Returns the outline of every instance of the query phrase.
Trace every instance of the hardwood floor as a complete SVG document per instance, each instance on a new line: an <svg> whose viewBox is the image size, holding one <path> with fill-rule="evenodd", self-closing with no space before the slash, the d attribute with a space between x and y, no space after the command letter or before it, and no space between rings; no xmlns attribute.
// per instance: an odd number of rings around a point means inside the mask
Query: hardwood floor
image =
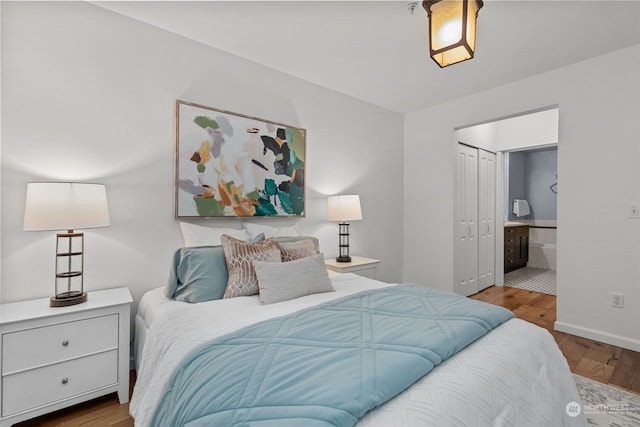
<svg viewBox="0 0 640 427"><path fill-rule="evenodd" d="M108 395L64 409L16 424L12 427L129 427L134 427L134 420L129 414L129 403L120 405L116 392ZM136 377L135 376L135 371L130 371L130 391L129 395L131 396Z"/></svg>
<svg viewBox="0 0 640 427"><path fill-rule="evenodd" d="M552 330L555 321L556 299L552 296L513 288L493 286L471 297L475 299L505 307L513 311L516 316L547 329L554 337L566 359L572 372L640 395L640 353L559 332ZM15 425L15 427L52 427L56 426L73 427L130 427L134 425L133 420L128 414L129 404L119 405L116 393ZM135 380L135 372L131 372L131 391Z"/></svg>
<svg viewBox="0 0 640 427"><path fill-rule="evenodd" d="M502 306L513 311L516 316L547 329L554 337L566 359L572 372L579 375L635 393L640 395L640 353L610 345L560 332L554 331L553 326L556 319L556 300L554 296L514 288L493 286L471 297L471 298Z"/></svg>

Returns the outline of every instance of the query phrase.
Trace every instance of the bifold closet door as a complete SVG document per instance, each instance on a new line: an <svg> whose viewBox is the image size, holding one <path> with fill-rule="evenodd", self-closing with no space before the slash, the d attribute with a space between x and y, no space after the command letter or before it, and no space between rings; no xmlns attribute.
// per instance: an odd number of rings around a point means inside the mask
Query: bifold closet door
<svg viewBox="0 0 640 427"><path fill-rule="evenodd" d="M456 165L456 188L454 212L455 218L455 225L454 266L455 292L464 295L470 295L478 292L478 175L478 149L458 143Z"/></svg>
<svg viewBox="0 0 640 427"><path fill-rule="evenodd" d="M472 295L495 283L495 201L496 179L496 154L462 144L458 144L456 165L455 202L454 210L455 220L454 275L455 284L454 291L463 295Z"/></svg>
<svg viewBox="0 0 640 427"><path fill-rule="evenodd" d="M478 149L478 242L479 254L478 252L479 283L477 292L495 284L495 214L496 210L495 206L496 190L496 154L484 150Z"/></svg>

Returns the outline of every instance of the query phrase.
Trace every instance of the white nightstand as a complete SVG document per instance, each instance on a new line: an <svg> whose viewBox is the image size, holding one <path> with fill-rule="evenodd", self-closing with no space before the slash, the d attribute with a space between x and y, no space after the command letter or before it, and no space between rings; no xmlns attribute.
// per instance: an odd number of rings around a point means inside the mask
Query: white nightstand
<svg viewBox="0 0 640 427"><path fill-rule="evenodd" d="M107 290L88 292L88 302L68 307L49 307L49 298L31 300L4 304L0 305L0 351L2 358L0 390L0 426L6 426L116 391L121 404L129 401L129 343L131 294L126 287Z"/></svg>
<svg viewBox="0 0 640 427"><path fill-rule="evenodd" d="M378 279L378 267L380 260L356 256L352 256L352 261L348 263L338 262L334 258L330 259L325 259L326 268L333 271L341 273L352 273L373 279Z"/></svg>

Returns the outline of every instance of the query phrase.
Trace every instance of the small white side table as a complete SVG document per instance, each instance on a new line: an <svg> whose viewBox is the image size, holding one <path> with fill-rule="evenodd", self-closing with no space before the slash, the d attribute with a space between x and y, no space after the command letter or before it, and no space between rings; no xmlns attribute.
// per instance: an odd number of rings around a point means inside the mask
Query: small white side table
<svg viewBox="0 0 640 427"><path fill-rule="evenodd" d="M121 404L129 401L129 344L131 295L127 287L89 292L87 302L67 307L50 307L48 298L0 304L0 352L2 360L0 383L0 427L9 426L17 422L35 417L116 391Z"/></svg>
<svg viewBox="0 0 640 427"><path fill-rule="evenodd" d="M378 278L378 265L380 264L380 260L356 256L352 256L352 261L347 263L341 262L337 262L335 258L329 259L325 259L325 264L327 269L340 273L352 273L369 278L377 280Z"/></svg>

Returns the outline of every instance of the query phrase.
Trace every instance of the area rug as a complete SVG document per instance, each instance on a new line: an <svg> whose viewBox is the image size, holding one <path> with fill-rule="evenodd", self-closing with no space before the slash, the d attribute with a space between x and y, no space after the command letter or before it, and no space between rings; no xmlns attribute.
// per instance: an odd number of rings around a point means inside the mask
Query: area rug
<svg viewBox="0 0 640 427"><path fill-rule="evenodd" d="M581 376L573 374L583 404L581 408L585 415L588 426L611 427L636 427L640 426L640 395L633 394Z"/></svg>
<svg viewBox="0 0 640 427"><path fill-rule="evenodd" d="M524 267L505 274L504 277L504 285L510 287L538 292L556 296L556 271L552 270L529 267Z"/></svg>

